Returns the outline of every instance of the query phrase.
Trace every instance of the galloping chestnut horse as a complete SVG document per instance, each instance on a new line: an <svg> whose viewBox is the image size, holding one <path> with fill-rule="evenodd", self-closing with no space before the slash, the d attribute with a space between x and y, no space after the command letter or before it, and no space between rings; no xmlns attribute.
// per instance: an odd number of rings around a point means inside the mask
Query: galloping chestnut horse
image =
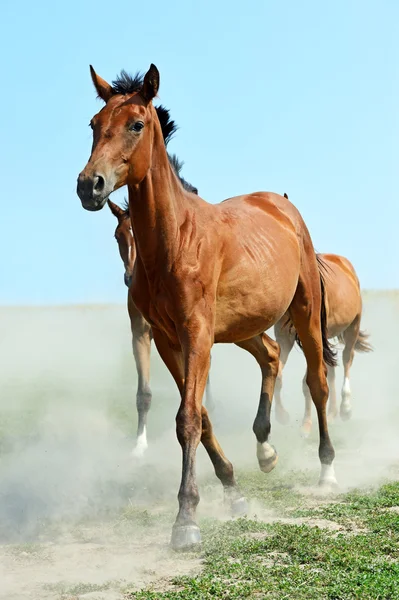
<svg viewBox="0 0 399 600"><path fill-rule="evenodd" d="M344 345L343 353L344 379L341 395L340 415L343 420L349 419L352 411L349 375L355 352L369 352L373 349L367 340L369 336L360 330L362 311L362 302L360 284L354 268L347 258L333 254L318 254L318 259L324 268L325 292L327 316L327 334L329 339L338 338ZM286 326L287 320L283 318L274 327L275 337L280 346L280 367L275 386L276 412L277 419L283 424L287 423L289 416L283 405L281 397L282 379L282 372L295 341L295 332L290 328ZM328 365L328 381L330 394L328 416L331 421L338 415L335 386L335 367ZM303 380L303 391L305 398L305 412L302 425L302 430L305 436L309 435L312 426L311 415L311 399L305 376Z"/></svg>
<svg viewBox="0 0 399 600"><path fill-rule="evenodd" d="M136 307L129 292L128 295L128 311L131 325L133 353L135 360L138 377L138 385L136 397L136 404L138 415L138 423L136 444L132 454L136 457L141 457L144 453L148 446L147 439L147 416L151 405L152 395L150 387L150 357L152 334L151 327ZM118 223L114 233L118 244L119 253L124 264L124 281L127 287L130 287L136 256L136 250L129 212L128 203L123 209L108 199L108 204L112 213L117 219ZM177 129L175 122L170 120L169 113L163 106L157 106L156 111L160 122L164 140L166 146ZM197 194L197 189L179 175L183 165L175 155L168 155L169 161L185 190ZM211 390L209 375L206 387L206 406L211 413L214 406Z"/></svg>
<svg viewBox="0 0 399 600"><path fill-rule="evenodd" d="M178 496L179 510L172 534L172 547L183 550L200 543L200 532L195 519L199 495L196 480L196 448L202 441L234 510L245 509L245 503L236 484L233 468L216 440L206 408L201 405L210 365L210 353L213 343L234 343L252 354L261 368L262 382L259 404L253 428L257 441L257 457L261 471L270 472L277 464L277 453L269 443L271 405L279 363L279 345L263 332L277 323L287 311L299 337L307 362L307 382L318 414L320 435L321 484L334 485L336 481L333 466L334 450L329 437L326 410L328 391L325 363L335 365L335 355L327 339L323 280L309 233L299 212L286 198L274 193L258 192L230 199L216 205L210 204L194 194L185 191L169 162L158 117L152 103L159 90L159 71L151 64L141 87L124 75L110 85L91 68L93 84L106 105L92 118L93 144L90 159L78 178L77 191L84 209L94 211L102 209L111 193L124 185L128 186L130 214L137 251L130 292L134 303L151 325L157 349L175 380L181 395L181 403L176 416L176 432L182 451L182 478ZM247 105L241 108L256 128L256 100L249 95ZM205 101L212 102L209 93Z"/></svg>

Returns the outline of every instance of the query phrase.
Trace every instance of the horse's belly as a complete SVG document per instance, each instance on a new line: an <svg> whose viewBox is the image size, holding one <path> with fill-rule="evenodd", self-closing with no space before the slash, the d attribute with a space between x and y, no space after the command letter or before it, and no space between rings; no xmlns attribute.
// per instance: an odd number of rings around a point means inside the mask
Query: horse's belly
<svg viewBox="0 0 399 600"><path fill-rule="evenodd" d="M291 303L297 287L298 277L298 272L280 282L270 281L258 287L249 284L244 288L236 288L233 292L218 298L216 306L215 343L227 343L243 341L265 331L274 325L284 315Z"/></svg>
<svg viewBox="0 0 399 600"><path fill-rule="evenodd" d="M231 236L225 240L225 253L217 288L216 303L215 342L238 342L252 337L268 329L280 319L290 306L298 284L300 269L301 250L296 231L289 219L280 212L271 214L258 211L254 217L251 212L251 219L238 220Z"/></svg>

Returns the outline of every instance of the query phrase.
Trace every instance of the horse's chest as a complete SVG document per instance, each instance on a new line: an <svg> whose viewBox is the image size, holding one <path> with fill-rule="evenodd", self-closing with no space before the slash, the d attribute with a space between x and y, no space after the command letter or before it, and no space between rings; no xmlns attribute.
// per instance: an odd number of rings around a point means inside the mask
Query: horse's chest
<svg viewBox="0 0 399 600"><path fill-rule="evenodd" d="M149 288L148 285L140 288L136 287L133 291L133 298L136 306L150 325L166 334L170 341L175 344L177 340L176 328L174 323L170 316L171 311L168 310L169 300L168 296L160 286Z"/></svg>

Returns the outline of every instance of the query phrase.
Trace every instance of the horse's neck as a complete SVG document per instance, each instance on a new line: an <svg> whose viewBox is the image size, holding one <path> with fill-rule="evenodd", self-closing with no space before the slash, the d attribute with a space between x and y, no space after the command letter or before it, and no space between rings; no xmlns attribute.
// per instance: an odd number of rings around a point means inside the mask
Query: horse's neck
<svg viewBox="0 0 399 600"><path fill-rule="evenodd" d="M148 275L157 268L158 263L162 260L162 267L172 266L178 247L179 231L181 224L185 221L189 207L185 192L178 181L168 161L165 147L160 132L156 128L152 159L152 165L143 181L138 186L129 186L129 207L137 253Z"/></svg>

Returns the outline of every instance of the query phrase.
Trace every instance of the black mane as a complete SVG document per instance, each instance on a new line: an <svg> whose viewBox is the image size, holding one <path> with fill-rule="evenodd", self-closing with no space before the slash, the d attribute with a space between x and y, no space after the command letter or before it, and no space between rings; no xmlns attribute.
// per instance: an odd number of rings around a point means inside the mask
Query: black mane
<svg viewBox="0 0 399 600"><path fill-rule="evenodd" d="M184 166L184 162L179 160L177 156L173 153L172 155L168 153L168 158L171 165L175 173L179 178L180 176L180 172L183 166Z"/></svg>
<svg viewBox="0 0 399 600"><path fill-rule="evenodd" d="M112 83L112 89L114 94L126 95L140 92L142 90L144 77L142 73L138 72L133 76L128 73L123 69ZM160 123L165 145L166 147L176 132L178 127L175 121L171 119L169 110L162 105L155 107ZM185 162L179 160L175 154L171 155L168 152L168 158L172 168L179 179L184 189L193 193L198 194L198 190L183 178L179 175ZM126 216L129 216L129 205L126 197L122 207Z"/></svg>
<svg viewBox="0 0 399 600"><path fill-rule="evenodd" d="M165 144L166 147L176 132L178 128L177 124L170 117L170 111L163 106L161 105L155 108L159 119Z"/></svg>
<svg viewBox="0 0 399 600"><path fill-rule="evenodd" d="M124 210L125 216L128 216L129 214L129 203L127 198L125 197L121 208Z"/></svg>
<svg viewBox="0 0 399 600"><path fill-rule="evenodd" d="M129 74L123 69L120 74L112 83L112 87L114 94L126 95L136 93L141 91L143 84L143 79L144 77L142 73L138 72L133 76Z"/></svg>

